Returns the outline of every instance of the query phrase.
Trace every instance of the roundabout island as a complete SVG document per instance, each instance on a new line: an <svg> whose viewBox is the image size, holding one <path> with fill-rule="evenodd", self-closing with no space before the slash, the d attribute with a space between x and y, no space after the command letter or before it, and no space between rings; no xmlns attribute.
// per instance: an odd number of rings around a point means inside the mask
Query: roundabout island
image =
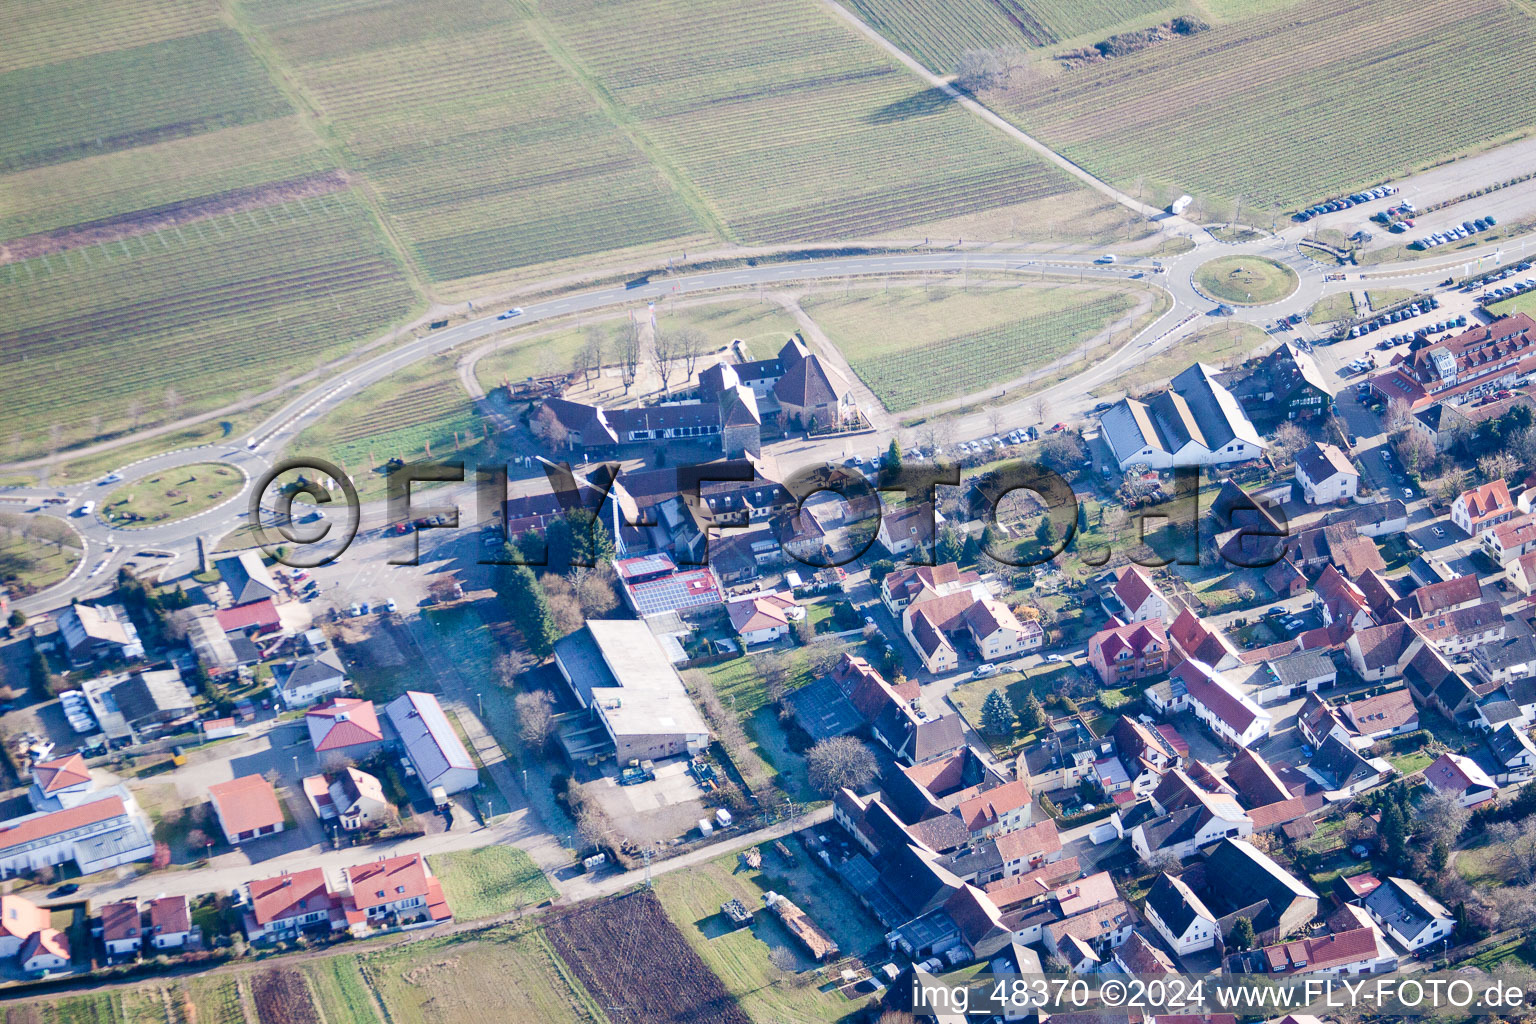
<svg viewBox="0 0 1536 1024"><path fill-rule="evenodd" d="M1235 305L1260 306L1283 300L1295 292L1300 282L1294 270L1272 259L1255 255L1232 255L1217 258L1201 264L1194 273L1194 284L1211 298Z"/></svg>

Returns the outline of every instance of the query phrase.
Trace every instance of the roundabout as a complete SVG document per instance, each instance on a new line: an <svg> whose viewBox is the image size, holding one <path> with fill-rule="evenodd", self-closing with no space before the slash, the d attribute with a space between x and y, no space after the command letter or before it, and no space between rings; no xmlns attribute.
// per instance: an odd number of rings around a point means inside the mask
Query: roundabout
<svg viewBox="0 0 1536 1024"><path fill-rule="evenodd" d="M1215 258L1200 265L1195 271L1194 284L1204 293L1217 300L1235 305L1255 306L1266 305L1285 299L1294 293L1300 284L1297 273L1289 267L1265 256L1251 255L1233 255Z"/></svg>
<svg viewBox="0 0 1536 1024"><path fill-rule="evenodd" d="M166 524L190 518L224 504L240 494L246 484L246 474L234 466L216 462L199 462L177 467L129 482L116 489L101 502L100 515L107 524L120 529L139 529Z"/></svg>

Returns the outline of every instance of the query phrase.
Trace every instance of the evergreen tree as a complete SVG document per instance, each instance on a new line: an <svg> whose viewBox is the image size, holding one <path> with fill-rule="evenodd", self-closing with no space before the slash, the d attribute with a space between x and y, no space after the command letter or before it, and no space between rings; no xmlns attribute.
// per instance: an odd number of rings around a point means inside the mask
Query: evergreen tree
<svg viewBox="0 0 1536 1024"><path fill-rule="evenodd" d="M1253 948L1257 943L1257 938L1250 918L1240 916L1236 919L1228 936L1227 943L1228 947L1237 950L1245 950Z"/></svg>
<svg viewBox="0 0 1536 1024"><path fill-rule="evenodd" d="M951 526L946 525L941 532L937 548L937 561L941 564L953 562L957 563L961 561L964 553L964 545L956 531Z"/></svg>
<svg viewBox="0 0 1536 1024"><path fill-rule="evenodd" d="M981 724L983 731L994 736L1003 736L1012 733L1014 713L1006 696L999 690L993 689L985 699L981 714Z"/></svg>
<svg viewBox="0 0 1536 1024"><path fill-rule="evenodd" d="M1024 702L1019 714L1021 725L1026 732L1032 732L1042 727L1045 723L1045 715L1044 710L1035 694L1031 691Z"/></svg>
<svg viewBox="0 0 1536 1024"><path fill-rule="evenodd" d="M528 565L511 565L503 567L498 592L510 619L522 635L531 653L541 660L550 654L559 633L545 594Z"/></svg>
<svg viewBox="0 0 1536 1024"><path fill-rule="evenodd" d="M1035 531L1035 538L1043 553L1052 547L1054 534L1053 525L1049 515L1044 515Z"/></svg>
<svg viewBox="0 0 1536 1024"><path fill-rule="evenodd" d="M900 449L894 436L889 444L881 471L881 479L887 483L898 478L902 467L902 458Z"/></svg>

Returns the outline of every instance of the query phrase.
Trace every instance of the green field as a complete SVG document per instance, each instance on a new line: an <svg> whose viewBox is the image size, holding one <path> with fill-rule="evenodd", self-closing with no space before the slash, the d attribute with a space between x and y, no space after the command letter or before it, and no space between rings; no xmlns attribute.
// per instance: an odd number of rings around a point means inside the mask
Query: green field
<svg viewBox="0 0 1536 1024"><path fill-rule="evenodd" d="M13 596L20 596L47 588L68 576L78 563L82 554L78 535L69 526L49 517L0 513L0 584L11 590Z"/></svg>
<svg viewBox="0 0 1536 1024"><path fill-rule="evenodd" d="M1001 111L1070 159L1124 187L1146 184L1160 201L1184 191L1207 200L1206 215L1224 219L1235 199L1242 197L1245 219L1263 219L1381 180L1529 129L1536 103L1536 18L1528 6L1504 0L1370 0L1349 4L1303 0L1228 12L1233 19L1210 30L1077 70L1040 76L997 99ZM1482 45L1486 39L1501 39L1498 49Z"/></svg>
<svg viewBox="0 0 1536 1024"><path fill-rule="evenodd" d="M1505 316L1521 313L1536 315L1536 291L1532 291L1497 302L1487 307L1489 312L1497 316Z"/></svg>
<svg viewBox="0 0 1536 1024"><path fill-rule="evenodd" d="M1198 361L1220 368L1234 365L1252 354L1269 340L1269 336L1253 325L1227 320L1205 326L1167 350L1147 358L1106 384L1094 389L1093 394L1099 397L1122 391L1134 396L1164 386L1175 375Z"/></svg>
<svg viewBox="0 0 1536 1024"><path fill-rule="evenodd" d="M540 1024L600 1024L608 1019L550 946L540 928L521 924L501 926L467 940L462 937L428 940L356 957L364 978L386 1009L388 1024L490 1024L503 1021L536 1021Z"/></svg>
<svg viewBox="0 0 1536 1024"><path fill-rule="evenodd" d="M1196 271L1195 280L1199 287L1210 296L1230 303L1248 305L1262 305L1277 301L1291 294L1298 285L1298 276L1289 267L1269 259L1254 256L1237 255L1216 258L1203 264Z"/></svg>
<svg viewBox="0 0 1536 1024"><path fill-rule="evenodd" d="M1307 318L1310 323L1323 324L1349 319L1356 315L1356 310L1351 292L1344 291L1324 296L1315 303L1308 313Z"/></svg>
<svg viewBox="0 0 1536 1024"><path fill-rule="evenodd" d="M377 1024L378 1018L359 969L357 956L344 955L318 960L307 966L305 972L316 997L317 1004L328 1024Z"/></svg>
<svg viewBox="0 0 1536 1024"><path fill-rule="evenodd" d="M759 357L771 357L796 329L796 322L776 304L744 299L731 299L723 302L671 307L665 301L657 305L656 324L664 330L698 329L706 337L706 353L726 347L736 338L747 342ZM588 327L571 327L519 342L517 333L509 336L504 347L479 359L474 369L477 380L485 390L529 377L571 372L573 357L583 348ZM616 362L613 340L615 330L629 313L596 324L605 336L604 363L611 366Z"/></svg>
<svg viewBox="0 0 1536 1024"><path fill-rule="evenodd" d="M556 892L528 854L516 847L498 845L467 851L434 855L429 859L432 870L441 880L445 896L457 920L465 920L505 913L532 906L556 896Z"/></svg>
<svg viewBox="0 0 1536 1024"><path fill-rule="evenodd" d="M909 288L831 296L812 296L801 304L843 353L852 368L890 411L900 411L933 401L976 393L1026 374L1068 354L1134 308L1136 295L1132 291L1099 287L1024 285L970 290Z"/></svg>
<svg viewBox="0 0 1536 1024"><path fill-rule="evenodd" d="M190 517L225 502L241 488L246 476L234 467L217 463L198 463L128 483L111 492L100 503L99 514L111 524L121 528L141 528Z"/></svg>
<svg viewBox="0 0 1536 1024"><path fill-rule="evenodd" d="M761 895L771 889L790 896L838 946L842 955L860 955L882 944L880 927L841 885L830 882L809 860L805 850L789 842L798 855L796 865L790 867L772 847L763 848L763 870L751 870L733 854L688 871L671 872L657 878L654 889L663 906L685 938L755 1022L770 1024L842 1020L860 1005L820 983L815 964L764 906ZM732 930L720 911L721 904L735 897L756 915L749 928ZM768 959L774 947L793 953L794 970L783 970Z"/></svg>
<svg viewBox="0 0 1536 1024"><path fill-rule="evenodd" d="M1089 5L1060 0L950 0L852 0L846 5L893 43L936 73L950 74L965 50L1007 47L1046 47L1089 33L1107 35L1126 22L1170 9L1167 0L1113 0Z"/></svg>
<svg viewBox="0 0 1536 1024"><path fill-rule="evenodd" d="M384 467L392 457L409 462L456 457L482 443L488 425L465 392L449 357L414 362L379 382L365 388L299 434L288 449L295 455L317 455L339 465L350 474L364 500L384 493Z"/></svg>

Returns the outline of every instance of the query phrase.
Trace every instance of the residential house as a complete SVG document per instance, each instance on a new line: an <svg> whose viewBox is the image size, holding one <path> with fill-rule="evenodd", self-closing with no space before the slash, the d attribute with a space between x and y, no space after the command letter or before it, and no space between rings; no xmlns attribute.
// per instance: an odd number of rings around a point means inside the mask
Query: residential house
<svg viewBox="0 0 1536 1024"><path fill-rule="evenodd" d="M101 660L130 661L144 657L144 648L133 623L122 605L74 603L55 613L55 622L72 664L78 666Z"/></svg>
<svg viewBox="0 0 1536 1024"><path fill-rule="evenodd" d="M28 800L36 811L50 811L76 806L88 800L93 788L93 781L82 753L74 753L36 763L32 767L32 784L28 792Z"/></svg>
<svg viewBox="0 0 1536 1024"><path fill-rule="evenodd" d="M1423 637L1407 622L1394 621L1381 625L1360 629L1349 636L1345 646L1354 671L1364 680L1373 682L1396 678L1403 675L1406 667L1424 645Z"/></svg>
<svg viewBox="0 0 1536 1024"><path fill-rule="evenodd" d="M1352 630L1361 630L1377 624L1370 602L1361 588L1330 564L1323 569L1314 588L1324 624L1339 622L1347 623Z"/></svg>
<svg viewBox="0 0 1536 1024"><path fill-rule="evenodd" d="M1288 699L1298 693L1313 694L1320 688L1333 686L1337 680L1337 668L1326 652L1314 649L1297 651L1264 660L1259 670L1249 681L1254 699L1262 705Z"/></svg>
<svg viewBox="0 0 1536 1024"><path fill-rule="evenodd" d="M109 958L123 957L137 954L141 950L143 941L140 910L136 898L130 898L106 904L100 909L101 935L105 950Z"/></svg>
<svg viewBox="0 0 1536 1024"><path fill-rule="evenodd" d="M1016 779L966 796L957 803L955 811L972 839L1001 835L1030 825L1032 815L1032 796L1027 781Z"/></svg>
<svg viewBox="0 0 1536 1024"><path fill-rule="evenodd" d="M1372 761L1365 759L1350 743L1330 735L1319 746L1304 769L1305 773L1318 781L1330 801L1344 800L1376 785L1391 771L1390 764L1381 760Z"/></svg>
<svg viewBox="0 0 1536 1024"><path fill-rule="evenodd" d="M927 669L935 673L951 671L958 667L962 638L968 638L984 662L1012 656L1040 647L1044 632L1037 621L1017 619L1013 612L978 585L971 590L941 595L926 591L911 601L902 613L903 632Z"/></svg>
<svg viewBox="0 0 1536 1024"><path fill-rule="evenodd" d="M1357 749L1364 749L1383 739L1417 730L1420 726L1418 709L1409 690L1402 688L1341 704L1338 712L1349 733L1348 742Z"/></svg>
<svg viewBox="0 0 1536 1024"><path fill-rule="evenodd" d="M1221 934L1216 917L1187 885L1176 877L1163 872L1152 886L1145 903L1144 912L1148 921L1179 956L1207 949L1216 943Z"/></svg>
<svg viewBox="0 0 1536 1024"><path fill-rule="evenodd" d="M795 601L792 595L782 592L752 595L727 602L726 609L733 628L747 646L776 642L791 631L791 622L803 617L807 613Z"/></svg>
<svg viewBox="0 0 1536 1024"><path fill-rule="evenodd" d="M1220 629L1209 625L1192 611L1186 608L1181 610L1167 631L1172 647L1169 666L1175 666L1184 660L1194 660L1220 671L1235 669L1241 664L1241 657Z"/></svg>
<svg viewBox="0 0 1536 1024"><path fill-rule="evenodd" d="M1119 570L1113 592L1123 612L1121 617L1128 622L1138 622L1153 619L1169 622L1182 608L1171 601L1152 580L1144 568L1138 565L1131 565Z"/></svg>
<svg viewBox="0 0 1536 1024"><path fill-rule="evenodd" d="M227 842L236 845L264 836L283 832L285 827L284 813L272 784L259 775L248 775L209 787L210 802Z"/></svg>
<svg viewBox="0 0 1536 1024"><path fill-rule="evenodd" d="M910 602L926 590L942 596L961 591L968 591L982 582L980 575L972 570L960 570L955 562L932 566L905 566L888 572L880 584L880 598L892 615L898 618Z"/></svg>
<svg viewBox="0 0 1536 1024"><path fill-rule="evenodd" d="M932 502L904 503L882 515L877 533L877 541L893 556L903 555L914 551L925 552L931 549L938 527L943 523L943 516Z"/></svg>
<svg viewBox="0 0 1536 1024"><path fill-rule="evenodd" d="M1407 528L1408 516L1406 504L1400 499L1393 498L1388 500L1364 504L1354 504L1327 514L1321 520L1321 526L1346 526L1362 536L1373 538L1404 532Z"/></svg>
<svg viewBox="0 0 1536 1024"><path fill-rule="evenodd" d="M156 897L148 902L149 925L145 933L150 939L151 945L158 950L177 950L200 945L200 933L194 933L190 917L187 897L182 895Z"/></svg>
<svg viewBox="0 0 1536 1024"><path fill-rule="evenodd" d="M1296 453L1294 476L1301 487L1305 503L1316 505L1331 504L1353 498L1358 492L1360 475L1343 451L1334 445L1309 442Z"/></svg>
<svg viewBox="0 0 1536 1024"><path fill-rule="evenodd" d="M1093 635L1087 643L1088 660L1105 687L1119 687L1159 675L1165 671L1168 648L1167 630L1161 618L1150 619L1113 625Z"/></svg>
<svg viewBox="0 0 1536 1024"><path fill-rule="evenodd" d="M1151 805L1137 804L1119 818L1121 831L1130 836L1132 848L1144 863L1157 864L1190 858L1199 850L1224 839L1244 837L1253 833L1253 821L1232 795L1206 793L1197 787L1192 788L1198 799L1194 802L1169 809L1164 813L1158 813L1156 798ZM1168 777L1183 776L1182 771L1175 770Z"/></svg>
<svg viewBox="0 0 1536 1024"><path fill-rule="evenodd" d="M1522 595L1529 597L1536 592L1536 551L1530 551L1508 562L1504 567L1504 576Z"/></svg>
<svg viewBox="0 0 1536 1024"><path fill-rule="evenodd" d="M1169 975L1177 973L1173 963L1161 949L1148 940L1138 931L1133 931L1124 943L1116 949L1112 962L1121 973L1132 975L1146 975L1150 976Z"/></svg>
<svg viewBox="0 0 1536 1024"><path fill-rule="evenodd" d="M1476 536L1514 518L1516 510L1505 480L1497 479L1463 492L1454 499L1451 506L1451 522L1469 536Z"/></svg>
<svg viewBox="0 0 1536 1024"><path fill-rule="evenodd" d="M440 881L433 875L424 857L418 853L410 853L344 869L348 893L343 902L344 912L354 933L364 933L388 920L429 920L435 923L451 920L452 914L444 897Z"/></svg>
<svg viewBox="0 0 1536 1024"><path fill-rule="evenodd" d="M244 915L244 926L248 939L253 942L295 937L302 930L316 929L327 932L341 929L345 924L340 901L329 888L323 869L316 867L248 882L249 908Z"/></svg>
<svg viewBox="0 0 1536 1024"><path fill-rule="evenodd" d="M1172 672L1169 679L1150 687L1146 692L1149 703L1160 713L1189 709L1224 742L1234 746L1247 746L1268 735L1272 726L1272 716L1239 690L1225 675L1198 661L1186 660Z"/></svg>
<svg viewBox="0 0 1536 1024"><path fill-rule="evenodd" d="M303 781L303 790L315 814L324 821L336 821L344 830L355 831L376 828L390 824L394 819L393 809L383 792L381 783L375 776L347 765L334 773L334 782L321 775L306 777Z"/></svg>
<svg viewBox="0 0 1536 1024"><path fill-rule="evenodd" d="M358 760L365 758L375 751L383 741L383 732L373 703L367 700L345 697L336 697L310 709L304 717L313 748L322 759L335 755Z"/></svg>
<svg viewBox="0 0 1536 1024"><path fill-rule="evenodd" d="M1283 341L1273 352L1262 358L1243 384L1234 387L1234 392L1250 408L1262 410L1263 418L1281 416L1290 420L1305 419L1326 413L1333 397L1326 378L1311 355L1288 341Z"/></svg>
<svg viewBox="0 0 1536 1024"><path fill-rule="evenodd" d="M1411 952L1419 950L1437 941L1448 940L1455 928L1455 919L1446 908L1431 896L1417 883L1408 879L1389 877L1364 900L1363 907L1389 936Z"/></svg>
<svg viewBox="0 0 1536 1024"><path fill-rule="evenodd" d="M1429 787L1437 793L1449 794L1457 799L1462 807L1472 808L1494 798L1498 789L1498 784L1470 758L1463 755L1448 752L1442 754L1431 765L1424 769L1423 776Z"/></svg>
<svg viewBox="0 0 1536 1024"><path fill-rule="evenodd" d="M26 973L39 976L68 967L71 961L71 952L68 937L63 933L50 927L33 933L23 942L18 957L21 969Z"/></svg>
<svg viewBox="0 0 1536 1024"><path fill-rule="evenodd" d="M83 685L83 692L92 713L110 743L115 746L152 740L165 732L177 730L195 720L194 698L182 679L179 670L174 667L147 671L136 669L88 680Z"/></svg>
<svg viewBox="0 0 1536 1024"><path fill-rule="evenodd" d="M0 959L8 960L16 957L27 938L50 927L51 915L47 908L38 906L22 896L11 894L0 895Z"/></svg>
<svg viewBox="0 0 1536 1024"><path fill-rule="evenodd" d="M1500 566L1506 566L1512 561L1536 549L1536 513L1530 513L1506 521L1482 532L1478 538L1485 552Z"/></svg>
<svg viewBox="0 0 1536 1024"><path fill-rule="evenodd" d="M1241 748L1234 755L1227 767L1226 780L1250 808L1260 808L1293 798L1291 791L1263 756L1249 748Z"/></svg>
<svg viewBox="0 0 1536 1024"><path fill-rule="evenodd" d="M1310 693L1304 700L1297 713L1297 727L1306 742L1316 748L1332 735L1348 743L1356 734L1344 720L1338 709L1326 700Z"/></svg>
<svg viewBox="0 0 1536 1024"><path fill-rule="evenodd" d="M1271 942L1297 932L1318 913L1319 898L1316 893L1255 846L1239 839L1224 839L1209 851L1202 866L1205 888L1199 891L1207 906L1219 914L1224 928L1229 928L1236 916L1249 916L1260 941Z"/></svg>
<svg viewBox="0 0 1536 1024"><path fill-rule="evenodd" d="M1006 878L1021 875L1062 858L1062 845L1054 819L1046 818L1029 826L999 835L994 841L1002 860L1001 876Z"/></svg>
<svg viewBox="0 0 1536 1024"><path fill-rule="evenodd" d="M1336 977L1375 973L1396 968L1397 957L1374 926L1366 925L1323 935L1274 944L1236 958L1263 972L1275 975L1318 974Z"/></svg>
<svg viewBox="0 0 1536 1024"><path fill-rule="evenodd" d="M347 677L339 655L331 648L318 653L305 655L273 666L272 677L279 696L286 707L293 708L307 706L325 698L341 694L347 686Z"/></svg>
<svg viewBox="0 0 1536 1024"><path fill-rule="evenodd" d="M213 620L225 634L248 638L257 638L281 631L283 627L281 616L274 601L270 597L214 611Z"/></svg>
<svg viewBox="0 0 1536 1024"><path fill-rule="evenodd" d="M1401 604L1403 612L1410 619L1426 618L1476 605L1482 602L1482 591L1480 581L1474 573L1450 578L1417 587Z"/></svg>
<svg viewBox="0 0 1536 1024"><path fill-rule="evenodd" d="M1536 775L1536 748L1523 726L1510 722L1504 722L1491 731L1488 740L1490 752L1502 770L1494 781L1502 785L1526 782Z"/></svg>
<svg viewBox="0 0 1536 1024"><path fill-rule="evenodd" d="M1507 630L1501 606L1497 600L1490 600L1480 604L1413 620L1413 626L1423 639L1433 644L1443 653L1454 656L1471 651L1480 646L1500 642L1505 636Z"/></svg>

